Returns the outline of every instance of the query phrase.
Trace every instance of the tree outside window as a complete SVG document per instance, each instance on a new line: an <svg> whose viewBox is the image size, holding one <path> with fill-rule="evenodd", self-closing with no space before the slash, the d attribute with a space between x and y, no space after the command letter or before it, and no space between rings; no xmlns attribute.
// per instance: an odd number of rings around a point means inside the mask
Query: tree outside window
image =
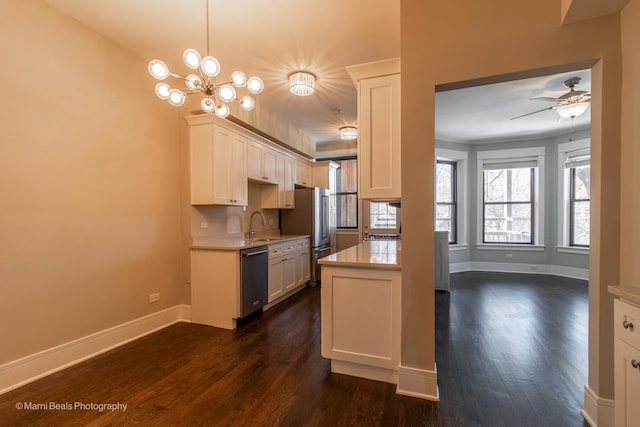
<svg viewBox="0 0 640 427"><path fill-rule="evenodd" d="M483 243L510 243L533 244L534 180L535 167L524 167L522 168L488 169L483 171Z"/></svg>

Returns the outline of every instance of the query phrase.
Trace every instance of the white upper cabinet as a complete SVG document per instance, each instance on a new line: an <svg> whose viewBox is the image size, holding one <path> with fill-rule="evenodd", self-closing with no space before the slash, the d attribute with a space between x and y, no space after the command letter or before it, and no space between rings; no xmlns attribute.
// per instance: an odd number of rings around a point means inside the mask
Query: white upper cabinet
<svg viewBox="0 0 640 427"><path fill-rule="evenodd" d="M294 159L283 154L278 154L277 161L277 168L278 182L277 186L262 186L261 193L261 207L264 209L294 209L295 171L295 163Z"/></svg>
<svg viewBox="0 0 640 427"><path fill-rule="evenodd" d="M215 205L246 206L248 201L247 168L247 142L246 138L216 124L206 123L191 126L190 143L191 167L191 205Z"/></svg>
<svg viewBox="0 0 640 427"><path fill-rule="evenodd" d="M359 197L364 199L379 200L393 200L401 198L401 149L400 80L400 61L396 59L348 67L348 73L357 84L358 92L358 147Z"/></svg>
<svg viewBox="0 0 640 427"><path fill-rule="evenodd" d="M295 184L299 186L306 187L313 187L313 180L312 167L310 163L302 160L297 160L295 165L296 167L295 180Z"/></svg>
<svg viewBox="0 0 640 427"><path fill-rule="evenodd" d="M248 179L266 183L277 184L278 180L277 173L277 152L256 141L249 140L248 145L247 163L248 173Z"/></svg>

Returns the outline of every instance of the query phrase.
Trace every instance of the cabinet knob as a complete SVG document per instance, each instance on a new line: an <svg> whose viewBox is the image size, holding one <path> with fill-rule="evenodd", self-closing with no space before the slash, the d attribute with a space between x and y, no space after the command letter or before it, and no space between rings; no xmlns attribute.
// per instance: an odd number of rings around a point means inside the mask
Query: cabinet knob
<svg viewBox="0 0 640 427"><path fill-rule="evenodd" d="M633 323L626 320L624 320L623 323L623 327L624 329L628 329L633 330L634 328L634 327Z"/></svg>
<svg viewBox="0 0 640 427"><path fill-rule="evenodd" d="M637 362L634 358L632 361L631 359L631 364L633 368L640 368L640 362Z"/></svg>

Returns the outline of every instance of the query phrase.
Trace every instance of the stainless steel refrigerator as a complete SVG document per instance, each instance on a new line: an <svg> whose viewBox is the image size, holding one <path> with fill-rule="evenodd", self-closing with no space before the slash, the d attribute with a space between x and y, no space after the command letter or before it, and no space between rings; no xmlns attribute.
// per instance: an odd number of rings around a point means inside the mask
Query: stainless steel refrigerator
<svg viewBox="0 0 640 427"><path fill-rule="evenodd" d="M281 234L286 235L311 235L310 261L311 271L311 286L316 285L320 280L320 267L317 260L331 254L331 238L335 224L331 219L330 194L328 189L314 188L295 189L295 209L282 210L280 220Z"/></svg>

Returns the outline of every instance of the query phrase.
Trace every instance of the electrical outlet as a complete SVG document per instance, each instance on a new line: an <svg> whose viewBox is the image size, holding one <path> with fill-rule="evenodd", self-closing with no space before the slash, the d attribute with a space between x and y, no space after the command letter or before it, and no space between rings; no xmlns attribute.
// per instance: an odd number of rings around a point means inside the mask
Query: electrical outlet
<svg viewBox="0 0 640 427"><path fill-rule="evenodd" d="M159 301L160 299L160 293L154 293L149 295L149 303L153 303Z"/></svg>
<svg viewBox="0 0 640 427"><path fill-rule="evenodd" d="M509 253L504 256L508 259L513 259L513 254Z"/></svg>
<svg viewBox="0 0 640 427"><path fill-rule="evenodd" d="M208 228L208 222L203 221L202 223L201 221L200 228L204 229Z"/></svg>

